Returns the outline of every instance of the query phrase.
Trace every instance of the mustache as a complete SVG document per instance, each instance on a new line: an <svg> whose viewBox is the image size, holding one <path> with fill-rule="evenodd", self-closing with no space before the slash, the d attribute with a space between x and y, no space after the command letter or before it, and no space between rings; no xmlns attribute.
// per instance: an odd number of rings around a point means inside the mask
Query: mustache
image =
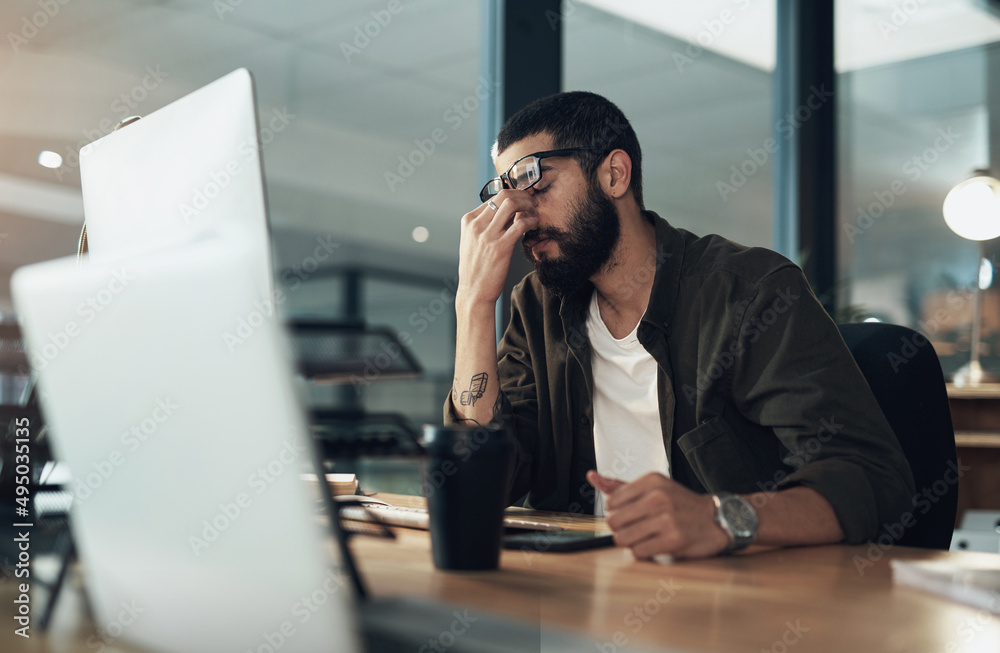
<svg viewBox="0 0 1000 653"><path fill-rule="evenodd" d="M550 227L539 229L534 229L525 233L522 239L523 245L529 248L533 247L538 242L545 239L549 239L554 241L558 241L565 238L565 234L557 229Z"/></svg>

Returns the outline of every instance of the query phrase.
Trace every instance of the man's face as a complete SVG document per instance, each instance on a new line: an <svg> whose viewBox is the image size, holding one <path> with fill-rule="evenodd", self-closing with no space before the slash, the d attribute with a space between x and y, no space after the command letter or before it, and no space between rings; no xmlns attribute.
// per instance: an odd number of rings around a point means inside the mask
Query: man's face
<svg viewBox="0 0 1000 653"><path fill-rule="evenodd" d="M570 157L552 157L541 159L541 179L526 192L533 194L537 202L538 227L526 233L522 241L523 254L534 266L544 286L559 296L568 296L608 264L620 236L620 222L617 208L596 182L589 183L578 163ZM555 149L550 135L539 134L515 143L497 157L498 174L505 172L518 159L532 153Z"/></svg>

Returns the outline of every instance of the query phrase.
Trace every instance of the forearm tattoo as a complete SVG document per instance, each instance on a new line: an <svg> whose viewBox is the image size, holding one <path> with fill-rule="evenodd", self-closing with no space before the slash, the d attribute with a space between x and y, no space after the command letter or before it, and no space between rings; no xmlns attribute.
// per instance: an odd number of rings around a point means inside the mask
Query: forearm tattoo
<svg viewBox="0 0 1000 653"><path fill-rule="evenodd" d="M493 407L492 420L496 420L502 409L502 393L498 390L496 399Z"/></svg>
<svg viewBox="0 0 1000 653"><path fill-rule="evenodd" d="M471 380L469 390L462 392L460 399L460 404L464 406L475 406L476 401L484 395L488 380L488 376L485 372L474 375Z"/></svg>

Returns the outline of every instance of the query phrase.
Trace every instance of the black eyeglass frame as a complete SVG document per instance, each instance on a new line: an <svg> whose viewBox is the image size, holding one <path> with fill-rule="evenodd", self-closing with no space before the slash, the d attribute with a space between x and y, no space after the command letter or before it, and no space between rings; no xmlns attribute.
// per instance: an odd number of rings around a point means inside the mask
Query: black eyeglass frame
<svg viewBox="0 0 1000 653"><path fill-rule="evenodd" d="M488 181L481 190L479 197L482 202L486 202L491 199L502 190L506 188L517 189L511 182L509 175L513 168L526 159L534 157L538 159L539 163L544 158L559 156L566 156L579 151L599 151L608 152L608 148L592 147L587 146L583 147L577 147L538 152L526 155L515 161L505 173ZM540 181L541 177L541 169L539 172L538 177L532 182L519 190L525 190L532 187ZM488 195L488 189L499 181L500 187L496 192Z"/></svg>

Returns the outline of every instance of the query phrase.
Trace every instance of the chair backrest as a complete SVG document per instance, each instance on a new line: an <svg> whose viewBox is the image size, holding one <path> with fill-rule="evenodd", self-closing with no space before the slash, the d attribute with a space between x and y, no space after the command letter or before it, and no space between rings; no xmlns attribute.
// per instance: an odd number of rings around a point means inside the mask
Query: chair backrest
<svg viewBox="0 0 1000 653"><path fill-rule="evenodd" d="M956 519L958 493L956 465L957 459L954 433L944 378L935 350L924 336L910 328L884 323L839 324L840 332L895 433L913 474L917 494L911 510L915 523L906 529L896 542L902 545L948 550Z"/></svg>

